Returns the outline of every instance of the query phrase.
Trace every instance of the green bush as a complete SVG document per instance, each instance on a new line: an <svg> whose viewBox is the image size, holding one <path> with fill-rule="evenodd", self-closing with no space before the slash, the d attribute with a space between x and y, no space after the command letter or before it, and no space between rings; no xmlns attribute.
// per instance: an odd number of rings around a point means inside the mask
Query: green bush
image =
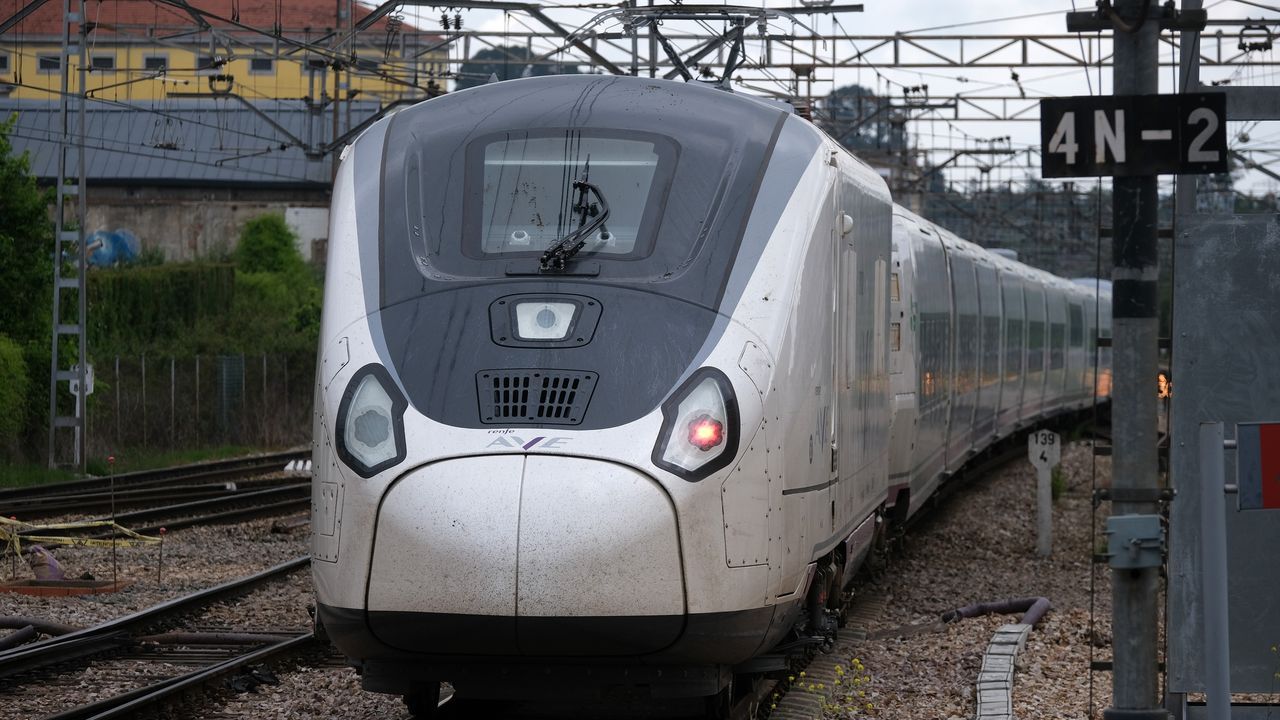
<svg viewBox="0 0 1280 720"><path fill-rule="evenodd" d="M206 263L180 263L141 267L126 267L92 272L89 276L89 344L94 356L129 355L151 352L186 350L191 344L202 345L196 338L225 323L232 312L236 283L236 273L231 265Z"/></svg>
<svg viewBox="0 0 1280 720"><path fill-rule="evenodd" d="M27 412L29 381L26 364L21 347L5 335L0 335L0 376L6 379L0 383L0 455L13 455L24 428Z"/></svg>
<svg viewBox="0 0 1280 720"><path fill-rule="evenodd" d="M301 351L314 352L318 337L321 297L320 285L308 273L237 272L235 280L235 295L232 314L226 329L228 350L252 354Z"/></svg>
<svg viewBox="0 0 1280 720"><path fill-rule="evenodd" d="M305 262L296 248L296 236L287 225L282 215L272 213L259 216L249 220L241 232L234 256L237 267L242 271L252 273L266 272L291 274L305 269Z"/></svg>

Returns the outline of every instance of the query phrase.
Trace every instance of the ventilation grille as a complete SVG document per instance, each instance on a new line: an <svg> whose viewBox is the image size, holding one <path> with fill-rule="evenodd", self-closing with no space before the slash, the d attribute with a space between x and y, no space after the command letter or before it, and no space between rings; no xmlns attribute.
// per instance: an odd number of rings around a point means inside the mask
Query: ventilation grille
<svg viewBox="0 0 1280 720"><path fill-rule="evenodd" d="M575 425L581 423L599 375L592 372L523 369L482 371L476 375L481 422L488 424L532 424Z"/></svg>

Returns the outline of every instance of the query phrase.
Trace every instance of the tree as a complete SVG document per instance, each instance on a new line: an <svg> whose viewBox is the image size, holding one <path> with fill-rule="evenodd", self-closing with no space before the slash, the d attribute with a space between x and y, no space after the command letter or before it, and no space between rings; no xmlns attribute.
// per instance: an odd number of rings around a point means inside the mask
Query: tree
<svg viewBox="0 0 1280 720"><path fill-rule="evenodd" d="M896 116L889 98L878 96L868 89L855 84L838 88L817 103L817 123L826 131L852 152L877 151L884 153L900 152L906 148L907 141L903 119Z"/></svg>
<svg viewBox="0 0 1280 720"><path fill-rule="evenodd" d="M529 76L542 76L562 74L581 74L577 65L546 61L529 63L531 57L527 48L520 46L502 46L479 51L463 64L459 70L455 86L459 90L485 84L494 75L501 81Z"/></svg>
<svg viewBox="0 0 1280 720"><path fill-rule="evenodd" d="M51 329L50 320L52 269L52 228L48 212L51 193L38 188L31 174L27 153L14 157L8 135L16 120L15 116L0 124L0 330L24 348L34 343L47 343Z"/></svg>

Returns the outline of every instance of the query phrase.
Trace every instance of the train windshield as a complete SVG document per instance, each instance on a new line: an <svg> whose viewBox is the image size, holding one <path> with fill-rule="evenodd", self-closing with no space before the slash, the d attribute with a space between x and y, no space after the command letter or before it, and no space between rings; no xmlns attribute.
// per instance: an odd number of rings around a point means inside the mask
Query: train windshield
<svg viewBox="0 0 1280 720"><path fill-rule="evenodd" d="M396 113L385 125L379 186L357 180L357 189L370 195L378 190L382 306L440 291L446 283L529 282L643 283L665 293L712 306L726 287L750 219L758 213L779 211L790 192L759 196L765 170L788 115L776 107L711 88L649 79L606 76L555 76L489 84L433 99ZM814 150L805 144L783 155L798 158ZM796 123L796 138L816 137L809 128ZM585 186L588 209L586 224L581 210Z"/></svg>
<svg viewBox="0 0 1280 720"><path fill-rule="evenodd" d="M587 237L580 253L634 258L648 253L653 235L653 222L671 171L674 149L661 138L585 136L579 130L554 133L522 133L478 140L468 151L469 196L474 199L469 210L477 215L471 224L477 231L467 241L467 255L483 257L540 253L584 225L584 213L579 211L580 193L574 189L574 181L588 182L597 187L609 206L608 220Z"/></svg>

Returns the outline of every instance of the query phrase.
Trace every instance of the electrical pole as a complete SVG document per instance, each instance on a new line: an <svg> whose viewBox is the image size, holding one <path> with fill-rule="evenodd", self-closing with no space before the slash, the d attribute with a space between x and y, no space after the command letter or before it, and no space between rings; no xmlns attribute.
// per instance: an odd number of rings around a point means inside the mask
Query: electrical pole
<svg viewBox="0 0 1280 720"><path fill-rule="evenodd" d="M1155 380L1158 364L1158 310L1157 177L1114 177L1113 194L1113 364L1115 381L1112 399L1113 437L1113 488L1138 502L1114 502L1108 530L1119 528L1117 521L1155 515L1158 510L1154 495L1157 489L1157 402ZM1159 567L1118 568L1113 565L1113 704L1103 715L1108 720L1163 720L1168 717L1157 700L1157 629L1159 602ZM1158 42L1161 10L1152 0L1116 0L1114 7L1114 96L1158 94Z"/></svg>

